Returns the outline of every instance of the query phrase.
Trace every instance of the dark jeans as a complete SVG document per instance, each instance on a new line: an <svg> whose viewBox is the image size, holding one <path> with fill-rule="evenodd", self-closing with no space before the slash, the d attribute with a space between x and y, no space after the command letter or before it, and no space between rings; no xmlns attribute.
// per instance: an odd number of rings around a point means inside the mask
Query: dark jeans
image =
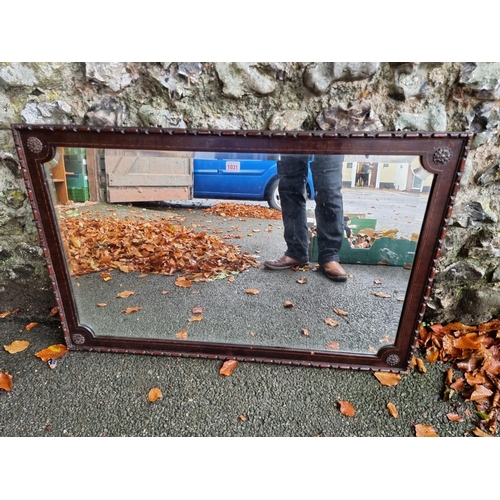
<svg viewBox="0 0 500 500"><path fill-rule="evenodd" d="M311 169L315 191L317 234L317 238L319 254L318 261L320 265L330 261L337 261L343 238L343 204L341 191L342 185L342 170L343 156L333 155L315 155L314 160L311 164ZM308 162L311 157L307 155L282 155L278 164L279 190L284 226L284 236L287 247L285 255L301 261L309 261L309 234L307 225L306 202L306 183L308 172Z"/></svg>

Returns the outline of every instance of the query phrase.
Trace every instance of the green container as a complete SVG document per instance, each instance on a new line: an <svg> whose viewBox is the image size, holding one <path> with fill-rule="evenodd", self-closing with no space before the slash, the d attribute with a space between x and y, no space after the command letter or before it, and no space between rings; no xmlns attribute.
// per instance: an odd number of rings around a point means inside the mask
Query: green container
<svg viewBox="0 0 500 500"><path fill-rule="evenodd" d="M74 159L66 159L65 157L65 169L68 174L87 174L87 168L85 160Z"/></svg>
<svg viewBox="0 0 500 500"><path fill-rule="evenodd" d="M68 198L73 201L76 202L84 202L89 200L90 198L88 186L87 188L74 188L68 187Z"/></svg>
<svg viewBox="0 0 500 500"><path fill-rule="evenodd" d="M350 220L349 225L351 228L353 234L356 235L363 229L375 229L377 220L375 219L362 218L356 217L352 217Z"/></svg>
<svg viewBox="0 0 500 500"><path fill-rule="evenodd" d="M66 179L68 188L89 188L88 177L86 174L66 174Z"/></svg>

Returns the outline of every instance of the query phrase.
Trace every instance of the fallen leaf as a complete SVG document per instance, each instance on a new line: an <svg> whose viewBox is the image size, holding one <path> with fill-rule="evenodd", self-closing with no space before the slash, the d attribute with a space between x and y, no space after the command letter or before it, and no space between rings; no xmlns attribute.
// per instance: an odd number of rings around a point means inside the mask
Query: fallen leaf
<svg viewBox="0 0 500 500"><path fill-rule="evenodd" d="M327 348L333 350L338 350L340 346L341 345L337 342L333 341L327 344Z"/></svg>
<svg viewBox="0 0 500 500"><path fill-rule="evenodd" d="M447 413L446 415L448 419L449 420L455 422L463 422L463 420L461 416L459 414L455 413Z"/></svg>
<svg viewBox="0 0 500 500"><path fill-rule="evenodd" d="M222 375L228 376L232 374L233 370L237 367L239 361L235 360L226 360L223 364L221 368L219 373Z"/></svg>
<svg viewBox="0 0 500 500"><path fill-rule="evenodd" d="M128 314L142 310L142 307L140 306L136 306L134 307L130 307L123 310L121 311L124 313Z"/></svg>
<svg viewBox="0 0 500 500"><path fill-rule="evenodd" d="M256 295L260 293L260 291L255 289L248 289L247 288L246 293L252 295Z"/></svg>
<svg viewBox="0 0 500 500"><path fill-rule="evenodd" d="M284 307L287 308L293 308L294 306L294 304L290 301L285 301L284 303Z"/></svg>
<svg viewBox="0 0 500 500"><path fill-rule="evenodd" d="M393 418L398 418L398 411L393 403L389 402L386 406L390 414Z"/></svg>
<svg viewBox="0 0 500 500"><path fill-rule="evenodd" d="M301 331L302 333L302 334L306 336L310 336L310 331L308 329L304 328L303 327Z"/></svg>
<svg viewBox="0 0 500 500"><path fill-rule="evenodd" d="M336 308L333 309L333 310L337 315L342 316L348 316L349 313L340 309Z"/></svg>
<svg viewBox="0 0 500 500"><path fill-rule="evenodd" d="M391 296L391 295L381 292L373 292L373 295L378 297L385 298L390 298Z"/></svg>
<svg viewBox="0 0 500 500"><path fill-rule="evenodd" d="M23 351L28 347L30 343L27 341L21 340L17 340L8 345L4 345L4 349L8 352L12 354L18 353Z"/></svg>
<svg viewBox="0 0 500 500"><path fill-rule="evenodd" d="M344 415L349 417L353 417L355 414L355 410L353 406L350 402L344 400L340 400L338 401L340 412Z"/></svg>
<svg viewBox="0 0 500 500"><path fill-rule="evenodd" d="M60 358L68 352L66 345L60 344L54 344L34 354L38 357L43 361L46 362L49 360L55 360Z"/></svg>
<svg viewBox="0 0 500 500"><path fill-rule="evenodd" d="M427 373L427 370L424 363L422 359L417 357L416 360L417 369L422 373Z"/></svg>
<svg viewBox="0 0 500 500"><path fill-rule="evenodd" d="M148 277L148 274L143 273L139 275L138 274L138 278L143 278Z"/></svg>
<svg viewBox="0 0 500 500"><path fill-rule="evenodd" d="M426 352L426 359L428 363L432 363L436 362L439 356L439 350L436 346L431 346Z"/></svg>
<svg viewBox="0 0 500 500"><path fill-rule="evenodd" d="M5 391L9 391L11 390L13 385L12 380L12 376L7 372L0 372L0 389L7 390Z"/></svg>
<svg viewBox="0 0 500 500"><path fill-rule="evenodd" d="M182 340L186 340L187 338L187 330L185 327L178 332L176 333L176 337Z"/></svg>
<svg viewBox="0 0 500 500"><path fill-rule="evenodd" d="M374 282L376 284L382 284L382 280L379 279L375 279Z"/></svg>
<svg viewBox="0 0 500 500"><path fill-rule="evenodd" d="M103 278L104 281L108 281L112 279L112 277L110 273L106 272L102 272L101 274L100 272L100 277Z"/></svg>
<svg viewBox="0 0 500 500"><path fill-rule="evenodd" d="M5 311L7 312L0 313L0 318L4 318L11 314L11 312L9 311Z"/></svg>
<svg viewBox="0 0 500 500"><path fill-rule="evenodd" d="M196 315L199 314L203 313L203 307L195 307L191 309L191 313Z"/></svg>
<svg viewBox="0 0 500 500"><path fill-rule="evenodd" d="M162 291L162 295L166 295L169 294L169 291Z"/></svg>
<svg viewBox="0 0 500 500"><path fill-rule="evenodd" d="M59 307L55 306L57 307L52 308L49 314L49 317L52 317L58 314L59 312Z"/></svg>
<svg viewBox="0 0 500 500"><path fill-rule="evenodd" d="M106 307L107 305L107 303L97 303L97 306L102 307Z"/></svg>
<svg viewBox="0 0 500 500"><path fill-rule="evenodd" d="M324 320L324 322L328 325L334 327L335 327L339 326L339 322L336 321L329 317Z"/></svg>
<svg viewBox="0 0 500 500"><path fill-rule="evenodd" d="M242 414L238 416L238 419L242 421L247 421L247 417L244 415Z"/></svg>
<svg viewBox="0 0 500 500"><path fill-rule="evenodd" d="M419 424L415 424L416 437L439 437L432 426L431 425Z"/></svg>
<svg viewBox="0 0 500 500"><path fill-rule="evenodd" d="M412 355L410 360L409 367L411 369L413 369L416 365L416 360L415 356Z"/></svg>
<svg viewBox="0 0 500 500"><path fill-rule="evenodd" d="M253 337L254 336L256 335L255 332L252 331L248 334Z"/></svg>
<svg viewBox="0 0 500 500"><path fill-rule="evenodd" d="M374 372L374 376L378 379L381 385L386 386L394 386L398 384L401 380L401 376L397 373L387 372Z"/></svg>
<svg viewBox="0 0 500 500"><path fill-rule="evenodd" d="M447 369L446 375L445 384L449 386L452 384L453 380L453 370L451 367Z"/></svg>
<svg viewBox="0 0 500 500"><path fill-rule="evenodd" d="M203 316L199 315L201 316L193 316L187 321L190 323L194 322L198 322L202 320L203 318Z"/></svg>
<svg viewBox="0 0 500 500"><path fill-rule="evenodd" d="M482 385L477 385L479 386L475 386L475 389L471 395L469 399L469 401L475 401L487 398L493 394L493 392L489 389Z"/></svg>
<svg viewBox="0 0 500 500"><path fill-rule="evenodd" d="M119 298L126 298L130 297L130 296L135 294L135 292L133 291L129 291L125 290L125 291L118 293L117 296Z"/></svg>
<svg viewBox="0 0 500 500"><path fill-rule="evenodd" d="M305 278L300 278L295 281L300 284L305 284L307 283L307 279Z"/></svg>
<svg viewBox="0 0 500 500"><path fill-rule="evenodd" d="M473 432L473 434L479 437L496 437L491 434L489 434L476 427L472 432Z"/></svg>
<svg viewBox="0 0 500 500"><path fill-rule="evenodd" d="M36 322L32 322L28 324L25 328L26 331L30 331L33 328L39 324Z"/></svg>
<svg viewBox="0 0 500 500"><path fill-rule="evenodd" d="M162 393L160 389L158 388L153 388L149 391L148 396L148 401L150 402L154 402L156 401L162 397Z"/></svg>
<svg viewBox="0 0 500 500"><path fill-rule="evenodd" d="M182 277L178 277L180 278L177 278L175 282L174 281L175 286L183 288L189 288L192 286L192 282Z"/></svg>

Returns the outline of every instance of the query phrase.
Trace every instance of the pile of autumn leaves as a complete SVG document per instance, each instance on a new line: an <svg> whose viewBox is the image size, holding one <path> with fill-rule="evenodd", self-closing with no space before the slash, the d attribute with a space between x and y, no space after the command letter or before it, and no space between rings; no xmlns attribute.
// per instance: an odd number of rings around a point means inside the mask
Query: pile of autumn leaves
<svg viewBox="0 0 500 500"><path fill-rule="evenodd" d="M425 353L426 360L430 363L438 361L451 363L454 368L463 372L463 376L454 378L452 368L448 369L445 382L444 399L449 400L455 392L460 394L468 401L474 402L479 419L477 427L473 432L477 435L496 435L497 429L497 422L500 417L500 319L495 319L472 327L458 322L445 325L437 324L420 328L418 345Z"/></svg>
<svg viewBox="0 0 500 500"><path fill-rule="evenodd" d="M255 258L247 253L241 253L236 246L223 242L219 237L174 224L166 218L138 220L128 216L123 219L113 216L107 217L87 212L74 217L63 217L60 221L61 235L68 259L71 274L77 276L93 272L117 269L126 273L137 271L145 273L154 273L170 275L180 272L185 281L208 280L220 273L241 272L251 267L260 267Z"/></svg>

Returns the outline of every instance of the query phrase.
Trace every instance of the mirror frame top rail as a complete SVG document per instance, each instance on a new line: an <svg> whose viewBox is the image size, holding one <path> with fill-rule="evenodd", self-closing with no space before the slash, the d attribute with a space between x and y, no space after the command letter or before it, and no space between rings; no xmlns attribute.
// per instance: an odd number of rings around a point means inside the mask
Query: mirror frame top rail
<svg viewBox="0 0 500 500"><path fill-rule="evenodd" d="M39 125L13 124L11 128L48 271L52 284L67 346L70 350L160 355L213 359L230 359L304 366L389 371L404 371L408 366L430 294L442 245L473 135L468 132L385 132L283 131L182 129L120 127L97 127L62 125ZM148 339L95 335L92 329L78 323L76 305L50 193L44 176L43 165L55 157L57 147L178 151L286 154L318 154L419 156L424 168L434 176L397 333L394 344L384 346L375 354L318 351L270 346L176 340Z"/></svg>

